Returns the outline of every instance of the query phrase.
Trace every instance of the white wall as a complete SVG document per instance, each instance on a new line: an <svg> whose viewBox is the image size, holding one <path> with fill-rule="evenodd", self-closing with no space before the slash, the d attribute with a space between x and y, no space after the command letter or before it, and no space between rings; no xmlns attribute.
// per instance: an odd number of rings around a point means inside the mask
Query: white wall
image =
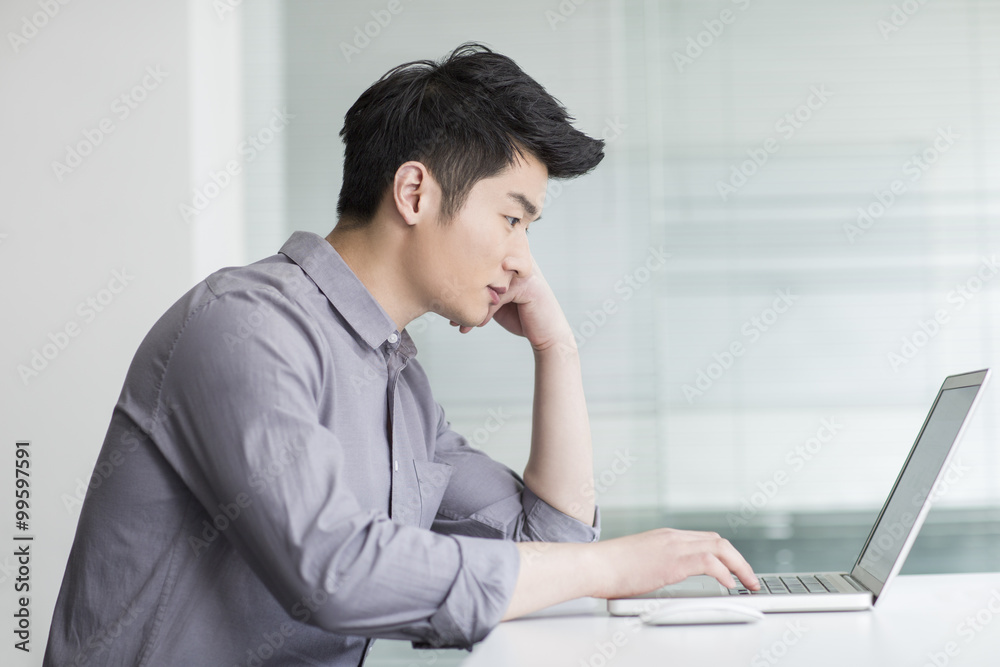
<svg viewBox="0 0 1000 667"><path fill-rule="evenodd" d="M0 498L0 614L5 620L0 663L14 667L40 665L50 618L80 510L76 498L88 481L128 365L139 342L159 315L211 267L243 262L239 178L191 223L183 221L178 208L224 164L240 133L237 64L239 12L217 16L208 3L107 1L62 3L10 0L0 3L0 128L3 150L0 159L0 280L3 308L0 397ZM13 487L14 442L31 440L31 576L31 653L13 650L10 631L13 608ZM87 154L60 179L52 162L66 162L67 146ZM34 371L22 378L21 367Z"/></svg>

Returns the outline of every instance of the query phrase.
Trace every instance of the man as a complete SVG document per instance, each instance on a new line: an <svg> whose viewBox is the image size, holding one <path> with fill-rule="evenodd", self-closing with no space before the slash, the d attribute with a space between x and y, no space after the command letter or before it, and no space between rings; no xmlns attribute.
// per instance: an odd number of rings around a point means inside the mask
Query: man
<svg viewBox="0 0 1000 667"><path fill-rule="evenodd" d="M186 294L155 324L133 359L98 462L116 457L115 471L86 497L52 624L45 665L359 665L376 637L412 640L416 645L470 647L503 620L573 597L633 595L702 572L731 585L730 570L753 587L753 572L731 545L714 534L663 529L597 544L599 515L594 504L590 434L573 331L528 249L527 229L541 214L547 180L585 174L603 158L602 143L574 130L564 109L510 59L477 45L464 45L439 64L424 61L395 68L366 91L344 117L345 166L336 227L327 238L296 232L278 254L249 266L218 271ZM531 452L522 478L475 449L450 428L418 362L405 325L427 312L438 313L465 333L492 320L530 343L536 368Z"/></svg>

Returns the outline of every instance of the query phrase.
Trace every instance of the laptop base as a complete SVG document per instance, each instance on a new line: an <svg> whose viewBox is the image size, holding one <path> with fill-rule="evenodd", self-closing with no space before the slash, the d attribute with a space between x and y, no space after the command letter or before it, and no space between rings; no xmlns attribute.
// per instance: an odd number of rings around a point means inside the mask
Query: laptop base
<svg viewBox="0 0 1000 667"><path fill-rule="evenodd" d="M610 614L616 616L634 616L643 612L682 603L693 598L712 598L736 604L743 604L767 613L817 611L850 611L870 609L873 604L873 594L868 591L860 591L845 578L848 574L844 572L814 573L827 579L837 591L833 592L734 595L712 577L703 575L690 577L677 584L666 586L641 596L608 600L607 606ZM802 573L757 575L762 581L764 577L803 577Z"/></svg>

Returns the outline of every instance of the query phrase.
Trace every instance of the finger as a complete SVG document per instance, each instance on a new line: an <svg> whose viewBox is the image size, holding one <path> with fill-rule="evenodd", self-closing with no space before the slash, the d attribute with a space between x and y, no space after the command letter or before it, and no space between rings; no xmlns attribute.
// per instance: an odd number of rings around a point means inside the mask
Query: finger
<svg viewBox="0 0 1000 667"><path fill-rule="evenodd" d="M714 577L720 583L727 588L733 588L734 584L729 568L716 556L709 555L704 574Z"/></svg>
<svg viewBox="0 0 1000 667"><path fill-rule="evenodd" d="M720 539L720 545L719 558L721 562L731 572L736 575L743 584L748 588L752 590L759 590L759 582L750 565L728 540ZM729 585L732 585L731 577L729 577L730 582Z"/></svg>

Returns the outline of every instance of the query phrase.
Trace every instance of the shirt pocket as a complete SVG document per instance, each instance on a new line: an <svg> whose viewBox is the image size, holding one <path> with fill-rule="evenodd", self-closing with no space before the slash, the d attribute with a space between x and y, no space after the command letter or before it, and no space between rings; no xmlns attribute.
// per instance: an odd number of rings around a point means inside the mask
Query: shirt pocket
<svg viewBox="0 0 1000 667"><path fill-rule="evenodd" d="M454 468L449 464L430 461L413 460L418 486L418 491L420 499L420 512L419 525L424 528L430 528L436 516L442 501Z"/></svg>

